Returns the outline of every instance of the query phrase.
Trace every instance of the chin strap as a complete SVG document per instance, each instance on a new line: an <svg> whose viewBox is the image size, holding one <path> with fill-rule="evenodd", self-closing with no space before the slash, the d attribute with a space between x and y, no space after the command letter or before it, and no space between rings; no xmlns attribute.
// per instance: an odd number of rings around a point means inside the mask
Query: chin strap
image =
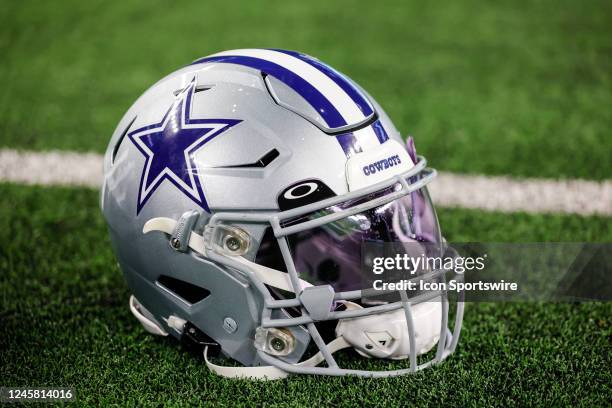
<svg viewBox="0 0 612 408"><path fill-rule="evenodd" d="M168 334L154 319L153 315L145 308L141 305L139 301L132 295L129 300L129 306L132 313L142 325L147 332L157 335L162 336L167 336Z"/></svg>
<svg viewBox="0 0 612 408"><path fill-rule="evenodd" d="M208 346L206 346L203 353L206 364L210 370L218 375L228 378L241 378L263 380L271 380L282 379L287 377L291 374L274 366L243 367L223 366L212 363L207 356ZM342 337L338 337L328 344L327 347L332 354L344 348L353 347ZM326 360L320 351L309 359L295 365L305 367L314 367Z"/></svg>
<svg viewBox="0 0 612 408"><path fill-rule="evenodd" d="M289 292L294 292L294 290L288 274L271 268L266 267L250 261L242 256L232 256L231 259L243 265L247 268L253 271L264 284ZM144 234L154 231L160 231L172 236L178 222L172 218L159 217L148 220L143 227ZM191 230L188 241L188 247L194 251L204 256L207 256L206 239L202 236ZM310 283L300 279L301 289L312 286Z"/></svg>

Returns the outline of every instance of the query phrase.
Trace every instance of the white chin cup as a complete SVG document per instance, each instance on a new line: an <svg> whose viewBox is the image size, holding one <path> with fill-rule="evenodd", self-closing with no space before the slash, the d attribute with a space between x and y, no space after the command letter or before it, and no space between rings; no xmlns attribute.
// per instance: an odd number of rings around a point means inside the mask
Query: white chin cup
<svg viewBox="0 0 612 408"><path fill-rule="evenodd" d="M370 358L404 359L408 358L410 351L410 344L405 312L402 307L393 311L374 315L340 320L336 328L336 335L343 338L361 355ZM424 354L431 350L439 340L442 315L441 298L436 298L431 301L418 304L411 307L415 331L415 347L418 355ZM362 308L360 306L351 302L345 302L348 309Z"/></svg>

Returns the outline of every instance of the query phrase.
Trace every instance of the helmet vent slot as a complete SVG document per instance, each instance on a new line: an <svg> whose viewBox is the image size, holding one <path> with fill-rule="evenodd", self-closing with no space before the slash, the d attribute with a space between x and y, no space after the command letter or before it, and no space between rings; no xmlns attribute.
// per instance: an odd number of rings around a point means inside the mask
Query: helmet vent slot
<svg viewBox="0 0 612 408"><path fill-rule="evenodd" d="M137 117L136 115L129 123L125 128L115 144L113 148L113 150L111 158L111 164L114 164L115 160L115 158L122 143L129 130L135 121Z"/></svg>
<svg viewBox="0 0 612 408"><path fill-rule="evenodd" d="M212 89L212 86L200 85L195 87L194 93L197 93L209 90L210 89ZM177 96L187 88L181 88L183 89L178 89L172 92L175 97Z"/></svg>
<svg viewBox="0 0 612 408"><path fill-rule="evenodd" d="M258 162L254 163L254 167L265 167L270 164L273 160L277 158L280 154L277 149L273 149L267 153L258 160Z"/></svg>
<svg viewBox="0 0 612 408"><path fill-rule="evenodd" d="M280 154L277 149L272 149L265 154L258 160L252 163L236 165L226 166L220 166L217 168L264 168L274 161Z"/></svg>
<svg viewBox="0 0 612 408"><path fill-rule="evenodd" d="M206 289L182 280L165 275L160 275L157 281L159 285L163 286L166 289L187 302L191 304L197 303L210 295L210 291Z"/></svg>
<svg viewBox="0 0 612 408"><path fill-rule="evenodd" d="M211 86L196 86L195 90L195 94L196 93L202 92L208 90L212 88Z"/></svg>

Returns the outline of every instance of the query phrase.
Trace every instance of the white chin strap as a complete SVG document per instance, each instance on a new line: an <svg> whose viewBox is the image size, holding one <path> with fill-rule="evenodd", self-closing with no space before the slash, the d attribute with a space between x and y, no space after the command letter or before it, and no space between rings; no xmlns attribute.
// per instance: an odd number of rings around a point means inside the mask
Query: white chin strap
<svg viewBox="0 0 612 408"><path fill-rule="evenodd" d="M365 357L403 359L408 356L407 326L403 310L399 310L375 315L340 320L336 328L337 338L326 345L331 354L339 350L352 347ZM441 315L441 305L440 301L414 305L412 309L414 315L415 330L419 335L416 347L418 355L429 351L438 340ZM208 347L205 347L203 353L207 368L221 376L231 378L244 378L270 380L286 378L290 373L273 366L239 367L215 365L208 358ZM262 282L272 287L295 293L288 274L277 270L260 265L240 256L234 256L233 259L253 271ZM148 331L154 334L168 335L153 318L149 312L132 297L129 304L132 312ZM178 221L168 218L160 217L151 219L144 224L143 232L160 231L172 236ZM189 248L206 257L207 249L204 237L192 231L188 243ZM325 360L320 351L309 359L295 365L300 367L314 367ZM362 307L352 302L343 301L348 310ZM312 285L300 278L300 284L303 289Z"/></svg>
<svg viewBox="0 0 612 408"><path fill-rule="evenodd" d="M208 347L205 347L203 354L207 367L212 371L221 376L229 378L242 378L264 380L271 380L282 379L287 377L291 374L274 366L241 367L223 366L214 364L209 360L207 355ZM339 337L327 344L327 347L332 354L339 350L351 347L343 337ZM309 359L294 365L301 367L312 367L316 366L325 360L320 351Z"/></svg>

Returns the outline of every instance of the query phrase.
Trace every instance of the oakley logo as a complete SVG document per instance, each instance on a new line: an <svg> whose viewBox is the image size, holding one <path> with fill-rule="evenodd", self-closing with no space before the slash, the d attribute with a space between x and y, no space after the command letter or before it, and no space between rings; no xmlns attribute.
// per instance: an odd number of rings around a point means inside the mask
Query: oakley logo
<svg viewBox="0 0 612 408"><path fill-rule="evenodd" d="M282 191L277 198L279 207L282 211L302 206L326 199L335 195L333 191L321 181L313 179L303 180L289 186Z"/></svg>
<svg viewBox="0 0 612 408"><path fill-rule="evenodd" d="M376 173L387 169L401 163L401 159L400 159L399 155L393 155L386 159L380 160L376 162L370 164L363 167L363 173L367 176L369 176Z"/></svg>
<svg viewBox="0 0 612 408"><path fill-rule="evenodd" d="M305 182L307 183L300 184L290 188L284 193L283 197L290 200L299 199L305 197L317 190L318 184L314 182Z"/></svg>

